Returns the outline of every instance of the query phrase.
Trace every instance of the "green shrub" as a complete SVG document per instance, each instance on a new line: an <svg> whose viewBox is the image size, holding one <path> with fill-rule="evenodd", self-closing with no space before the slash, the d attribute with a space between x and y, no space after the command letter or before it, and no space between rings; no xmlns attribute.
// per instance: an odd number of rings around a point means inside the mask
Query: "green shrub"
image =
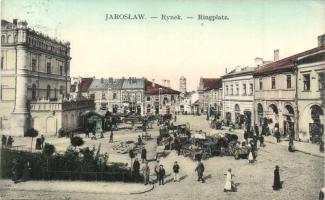
<svg viewBox="0 0 325 200"><path fill-rule="evenodd" d="M55 146L51 144L47 143L45 143L44 147L42 152L44 152L42 153L48 156L54 155L53 154L55 151Z"/></svg>
<svg viewBox="0 0 325 200"><path fill-rule="evenodd" d="M83 139L81 137L77 136L76 136L70 139L70 141L71 145L75 147L75 148L79 146L82 146L84 143Z"/></svg>
<svg viewBox="0 0 325 200"><path fill-rule="evenodd" d="M60 137L67 137L68 133L67 131L66 131L62 128L61 127L58 131L59 138Z"/></svg>

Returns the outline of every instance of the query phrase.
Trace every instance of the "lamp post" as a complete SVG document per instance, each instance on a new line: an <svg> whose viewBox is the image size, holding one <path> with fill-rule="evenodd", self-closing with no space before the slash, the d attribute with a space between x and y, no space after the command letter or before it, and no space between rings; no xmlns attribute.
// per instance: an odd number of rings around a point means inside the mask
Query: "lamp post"
<svg viewBox="0 0 325 200"><path fill-rule="evenodd" d="M161 92L161 89L163 88L159 88L159 103L158 114L160 114L161 98L160 96Z"/></svg>

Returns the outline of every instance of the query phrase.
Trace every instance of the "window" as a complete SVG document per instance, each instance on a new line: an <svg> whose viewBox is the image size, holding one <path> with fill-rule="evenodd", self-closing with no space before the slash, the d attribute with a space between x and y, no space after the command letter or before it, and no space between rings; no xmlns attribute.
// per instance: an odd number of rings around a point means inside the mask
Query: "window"
<svg viewBox="0 0 325 200"><path fill-rule="evenodd" d="M225 95L228 95L228 91L229 93L228 89L229 91L228 85L226 86Z"/></svg>
<svg viewBox="0 0 325 200"><path fill-rule="evenodd" d="M102 92L102 99L106 99L104 98L106 97L104 92Z"/></svg>
<svg viewBox="0 0 325 200"><path fill-rule="evenodd" d="M115 93L113 93L113 99L115 100L117 98L117 94Z"/></svg>
<svg viewBox="0 0 325 200"><path fill-rule="evenodd" d="M64 86L60 86L60 89L59 94L62 95L64 94Z"/></svg>
<svg viewBox="0 0 325 200"><path fill-rule="evenodd" d="M253 95L253 85L254 84L250 83L249 91L249 95Z"/></svg>
<svg viewBox="0 0 325 200"><path fill-rule="evenodd" d="M239 95L239 86L240 85L236 84L236 95Z"/></svg>
<svg viewBox="0 0 325 200"><path fill-rule="evenodd" d="M318 76L319 86L319 90L325 90L325 72L321 73L319 73Z"/></svg>
<svg viewBox="0 0 325 200"><path fill-rule="evenodd" d="M231 90L230 93L231 91L230 95L233 95L233 85L231 85Z"/></svg>
<svg viewBox="0 0 325 200"><path fill-rule="evenodd" d="M32 71L36 71L36 59L32 59Z"/></svg>
<svg viewBox="0 0 325 200"><path fill-rule="evenodd" d="M246 84L243 84L243 95L246 96Z"/></svg>
<svg viewBox="0 0 325 200"><path fill-rule="evenodd" d="M152 99L149 97L147 97L147 101L150 101Z"/></svg>
<svg viewBox="0 0 325 200"><path fill-rule="evenodd" d="M63 66L60 66L60 74L62 77L63 73Z"/></svg>
<svg viewBox="0 0 325 200"><path fill-rule="evenodd" d="M271 82L272 86L272 89L276 89L276 86L275 77L272 77L272 84Z"/></svg>
<svg viewBox="0 0 325 200"><path fill-rule="evenodd" d="M1 38L1 42L2 44L5 43L5 35L2 35Z"/></svg>
<svg viewBox="0 0 325 200"><path fill-rule="evenodd" d="M262 90L263 88L263 82L261 77L259 80L259 90Z"/></svg>
<svg viewBox="0 0 325 200"><path fill-rule="evenodd" d="M32 86L32 100L36 100L36 86L34 83Z"/></svg>
<svg viewBox="0 0 325 200"><path fill-rule="evenodd" d="M309 91L310 89L310 74L306 74L304 75L303 76L304 90L305 91Z"/></svg>
<svg viewBox="0 0 325 200"><path fill-rule="evenodd" d="M50 99L51 89L50 85L48 85L47 88L46 96L48 100Z"/></svg>
<svg viewBox="0 0 325 200"><path fill-rule="evenodd" d="M291 88L291 75L287 75L286 77L287 81L287 88Z"/></svg>
<svg viewBox="0 0 325 200"><path fill-rule="evenodd" d="M56 100L57 96L57 89L55 87L54 92L54 97Z"/></svg>
<svg viewBox="0 0 325 200"><path fill-rule="evenodd" d="M5 69L4 68L4 57L1 57L1 70Z"/></svg>
<svg viewBox="0 0 325 200"><path fill-rule="evenodd" d="M51 73L51 63L48 62L47 65L47 73Z"/></svg>

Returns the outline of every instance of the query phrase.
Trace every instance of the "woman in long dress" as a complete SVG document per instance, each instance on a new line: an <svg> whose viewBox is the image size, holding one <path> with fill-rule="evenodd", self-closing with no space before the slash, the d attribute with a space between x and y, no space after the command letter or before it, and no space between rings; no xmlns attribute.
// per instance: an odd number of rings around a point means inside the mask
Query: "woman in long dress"
<svg viewBox="0 0 325 200"><path fill-rule="evenodd" d="M274 179L273 190L280 190L282 187L282 183L281 185L279 170L279 166L276 165L275 167L274 174Z"/></svg>
<svg viewBox="0 0 325 200"><path fill-rule="evenodd" d="M251 149L249 152L248 161L249 159L249 164L253 164L254 159L253 154Z"/></svg>
<svg viewBox="0 0 325 200"><path fill-rule="evenodd" d="M226 182L224 188L224 192L232 191L232 178L231 169L229 168L226 174Z"/></svg>

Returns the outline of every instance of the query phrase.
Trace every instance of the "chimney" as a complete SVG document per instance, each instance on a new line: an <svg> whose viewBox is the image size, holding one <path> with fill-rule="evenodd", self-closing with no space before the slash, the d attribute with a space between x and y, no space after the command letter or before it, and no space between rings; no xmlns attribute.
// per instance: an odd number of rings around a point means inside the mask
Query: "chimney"
<svg viewBox="0 0 325 200"><path fill-rule="evenodd" d="M170 88L171 88L170 81L171 80L167 80L167 87Z"/></svg>
<svg viewBox="0 0 325 200"><path fill-rule="evenodd" d="M318 47L323 46L325 43L325 34L318 36Z"/></svg>
<svg viewBox="0 0 325 200"><path fill-rule="evenodd" d="M227 66L225 69L225 73L227 74L228 73L227 70Z"/></svg>
<svg viewBox="0 0 325 200"><path fill-rule="evenodd" d="M257 57L255 59L255 67L259 67L263 65L263 58Z"/></svg>
<svg viewBox="0 0 325 200"><path fill-rule="evenodd" d="M278 61L279 59L279 49L275 49L274 52L274 61Z"/></svg>
<svg viewBox="0 0 325 200"><path fill-rule="evenodd" d="M155 87L155 79L152 79L152 87Z"/></svg>
<svg viewBox="0 0 325 200"><path fill-rule="evenodd" d="M16 25L17 25L18 19L13 19L13 24Z"/></svg>
<svg viewBox="0 0 325 200"><path fill-rule="evenodd" d="M101 83L104 83L104 78L101 78Z"/></svg>

